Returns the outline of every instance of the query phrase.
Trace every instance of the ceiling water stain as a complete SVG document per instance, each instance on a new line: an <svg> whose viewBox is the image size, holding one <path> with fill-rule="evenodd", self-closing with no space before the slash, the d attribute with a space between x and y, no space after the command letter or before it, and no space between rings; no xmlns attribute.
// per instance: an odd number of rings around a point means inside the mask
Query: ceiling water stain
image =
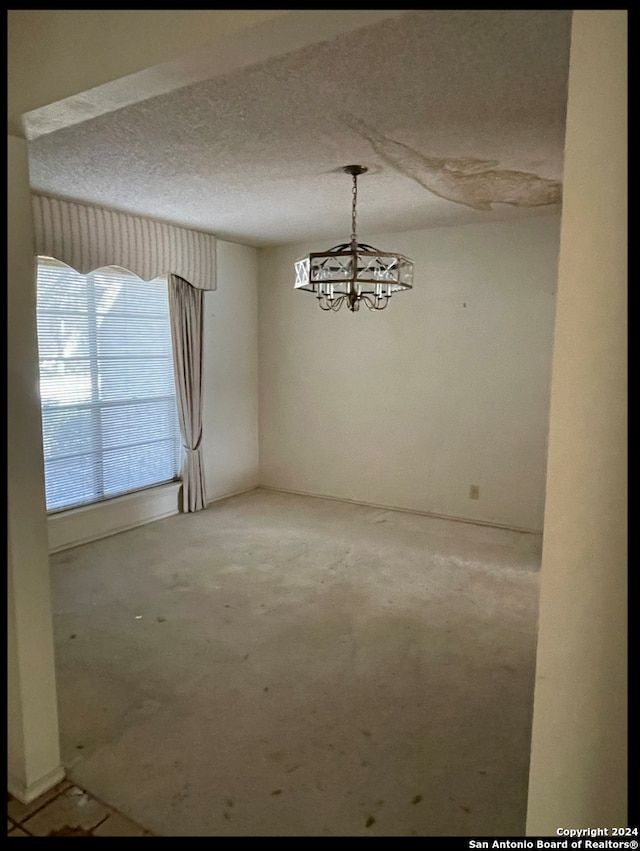
<svg viewBox="0 0 640 851"><path fill-rule="evenodd" d="M479 211L490 211L493 205L498 203L521 207L534 207L560 204L562 199L562 183L530 172L499 168L499 161L473 158L436 158L425 155L404 144L384 136L352 115L343 115L343 121L353 130L368 141L376 152L387 164L441 198L465 205Z"/></svg>

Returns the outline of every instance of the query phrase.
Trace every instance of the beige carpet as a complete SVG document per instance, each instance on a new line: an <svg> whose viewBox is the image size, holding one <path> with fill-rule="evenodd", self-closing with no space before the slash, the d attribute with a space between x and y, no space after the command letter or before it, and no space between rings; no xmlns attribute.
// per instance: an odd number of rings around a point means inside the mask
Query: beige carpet
<svg viewBox="0 0 640 851"><path fill-rule="evenodd" d="M201 513L175 516L52 556L51 567L62 752L70 779L143 826L164 836L522 836L524 832L536 637L541 536L258 489L212 505Z"/></svg>

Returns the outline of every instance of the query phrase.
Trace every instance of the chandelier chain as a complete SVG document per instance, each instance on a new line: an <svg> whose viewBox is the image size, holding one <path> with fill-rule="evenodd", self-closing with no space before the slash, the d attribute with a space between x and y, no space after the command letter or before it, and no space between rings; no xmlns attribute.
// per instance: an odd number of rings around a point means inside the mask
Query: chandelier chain
<svg viewBox="0 0 640 851"><path fill-rule="evenodd" d="M356 216L357 194L357 176L354 172L353 177L352 200L352 227L351 240L352 244L357 244L356 223Z"/></svg>

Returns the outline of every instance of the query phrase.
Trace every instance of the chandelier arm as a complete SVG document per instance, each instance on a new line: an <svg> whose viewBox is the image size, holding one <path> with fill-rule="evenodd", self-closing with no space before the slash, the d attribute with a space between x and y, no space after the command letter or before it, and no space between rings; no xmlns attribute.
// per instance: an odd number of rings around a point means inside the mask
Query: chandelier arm
<svg viewBox="0 0 640 851"><path fill-rule="evenodd" d="M376 296L372 297L366 293L361 298L369 310L381 310L387 307L389 299L389 296Z"/></svg>
<svg viewBox="0 0 640 851"><path fill-rule="evenodd" d="M317 297L320 308L325 311L338 311L342 305L345 299L344 294L337 297L330 298L324 295L319 295Z"/></svg>

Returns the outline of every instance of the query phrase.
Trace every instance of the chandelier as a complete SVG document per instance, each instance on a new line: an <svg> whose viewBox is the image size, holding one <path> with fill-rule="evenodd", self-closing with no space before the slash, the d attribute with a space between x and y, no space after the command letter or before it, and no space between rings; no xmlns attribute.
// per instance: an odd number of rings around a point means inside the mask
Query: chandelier
<svg viewBox="0 0 640 851"><path fill-rule="evenodd" d="M413 274L413 262L402 254L380 251L372 246L357 242L356 226L357 176L368 171L366 167L358 165L349 165L342 168L345 173L352 175L352 230L350 242L337 245L325 252L311 253L295 262L295 288L315 293L321 309L337 311L345 303L352 312L357 311L363 302L370 311L384 309L393 293L412 288Z"/></svg>

